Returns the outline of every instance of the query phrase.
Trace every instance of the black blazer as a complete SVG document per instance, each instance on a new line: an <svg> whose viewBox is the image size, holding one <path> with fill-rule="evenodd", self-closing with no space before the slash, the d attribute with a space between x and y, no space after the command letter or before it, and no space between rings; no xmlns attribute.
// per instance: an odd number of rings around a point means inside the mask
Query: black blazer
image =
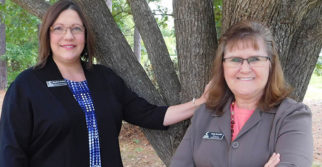
<svg viewBox="0 0 322 167"><path fill-rule="evenodd" d="M21 73L10 86L7 92L3 103L2 114L0 122L0 167L89 167L89 154L88 131L86 125L85 116L83 112L67 86L51 87L47 87L46 81L63 80L62 76L53 60L49 59L45 67L41 69L29 69ZM120 154L118 138L121 126L122 120L147 128L158 129L165 129L163 123L165 112L168 107L159 107L150 104L144 99L139 97L126 86L122 79L109 69L101 65L94 65L91 70L84 69L86 78L92 97L95 109L100 141L102 167L121 167L122 163Z"/></svg>

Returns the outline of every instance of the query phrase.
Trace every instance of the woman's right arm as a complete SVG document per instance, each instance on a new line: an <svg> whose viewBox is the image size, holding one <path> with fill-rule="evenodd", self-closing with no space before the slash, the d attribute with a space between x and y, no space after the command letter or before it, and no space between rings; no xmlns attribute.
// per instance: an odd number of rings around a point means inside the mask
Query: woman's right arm
<svg viewBox="0 0 322 167"><path fill-rule="evenodd" d="M3 104L1 117L0 122L0 167L29 167L29 162L26 149L28 149L29 145L32 124L30 120L32 119L30 112L27 110L31 107L28 103L28 101L25 96L18 87L16 83L13 83L9 88L5 96Z"/></svg>
<svg viewBox="0 0 322 167"><path fill-rule="evenodd" d="M288 105L283 107L283 111L281 116L278 137L275 148L275 151L280 154L280 163L276 166L280 167L299 166L301 167L312 166L313 152L312 122L312 115L310 109L305 105L301 103L291 103Z"/></svg>

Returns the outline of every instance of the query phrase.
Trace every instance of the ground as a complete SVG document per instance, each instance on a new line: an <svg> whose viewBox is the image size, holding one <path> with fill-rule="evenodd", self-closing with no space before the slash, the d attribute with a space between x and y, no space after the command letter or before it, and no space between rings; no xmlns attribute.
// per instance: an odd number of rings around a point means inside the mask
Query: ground
<svg viewBox="0 0 322 167"><path fill-rule="evenodd" d="M322 100L304 100L304 103L308 105L310 108L312 112L312 128L314 143L314 159L316 163L322 166Z"/></svg>
<svg viewBox="0 0 322 167"><path fill-rule="evenodd" d="M120 139L120 146L124 167L147 167L145 166L154 167L166 167L159 158L155 152L138 127L136 127L127 123L123 123L123 125L119 139ZM312 111L313 115L313 128L312 126L314 141L314 159L316 166L322 166L322 99L305 99L304 103L308 105ZM0 107L2 104L4 93L3 91L0 91Z"/></svg>
<svg viewBox="0 0 322 167"><path fill-rule="evenodd" d="M122 159L124 167L165 167L165 166L151 146L141 131L139 127L131 125L131 124L124 122L121 131L119 139L120 141L120 148L122 156Z"/></svg>

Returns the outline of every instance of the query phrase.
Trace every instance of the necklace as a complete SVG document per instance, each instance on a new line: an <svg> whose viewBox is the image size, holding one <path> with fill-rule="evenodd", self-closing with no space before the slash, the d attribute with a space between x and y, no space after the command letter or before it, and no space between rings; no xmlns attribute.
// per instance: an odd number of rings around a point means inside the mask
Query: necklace
<svg viewBox="0 0 322 167"><path fill-rule="evenodd" d="M235 102L232 102L231 106L232 104L231 109L231 123L230 121L231 125L231 138L233 141L234 128L235 124L234 113Z"/></svg>

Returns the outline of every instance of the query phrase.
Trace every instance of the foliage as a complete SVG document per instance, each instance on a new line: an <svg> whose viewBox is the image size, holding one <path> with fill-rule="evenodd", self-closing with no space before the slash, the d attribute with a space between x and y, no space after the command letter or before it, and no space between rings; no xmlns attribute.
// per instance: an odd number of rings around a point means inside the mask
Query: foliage
<svg viewBox="0 0 322 167"><path fill-rule="evenodd" d="M6 26L6 51L5 58L7 59L8 79L9 85L13 81L20 72L29 67L35 64L38 50L38 26L40 22L38 18L30 14L19 6L9 0L7 0L5 4L6 5L2 7L4 12L3 16Z"/></svg>
<svg viewBox="0 0 322 167"><path fill-rule="evenodd" d="M314 68L314 73L319 76L322 76L322 56L319 56L315 69ZM321 49L321 54L319 55L322 55L322 51Z"/></svg>
<svg viewBox="0 0 322 167"><path fill-rule="evenodd" d="M35 47L33 43L25 43L22 45L17 45L10 43L8 43L7 46L7 52L6 57L7 55L8 71L8 82L10 82L11 83L20 72L25 69L35 64L37 56L38 51L36 47Z"/></svg>
<svg viewBox="0 0 322 167"><path fill-rule="evenodd" d="M112 15L115 21L122 32L126 38L131 47L132 45L133 47L133 39L134 29L135 23L134 25L133 18L131 13L131 9L127 1L125 0L115 0L111 3L113 3L112 8Z"/></svg>
<svg viewBox="0 0 322 167"><path fill-rule="evenodd" d="M134 33L135 23L134 23L132 14L131 9L128 2L125 0L113 0L112 4L112 15L115 21L130 45L133 49L134 41L133 43ZM148 2L153 4L157 8L151 11L157 16L155 17L157 21L157 22L162 32L162 29L166 29L168 26L168 10L166 7L162 6L159 4L160 0L149 0ZM145 50L141 50L142 55L146 54Z"/></svg>
<svg viewBox="0 0 322 167"><path fill-rule="evenodd" d="M174 63L176 70L178 69L176 51L175 49L176 45L173 23L174 22L170 23L171 19L168 17L172 17L172 13L168 13L169 9L165 6L160 3L160 0L148 0L149 5L153 7L152 12L154 15L163 36L166 44L169 51L170 56ZM130 6L126 0L113 0L112 11L112 15L115 21L130 45L133 50L134 42L134 31L135 25L132 14ZM152 67L148 58L147 51L144 45L143 41L141 41L141 64L154 85L158 88L156 80L153 72Z"/></svg>
<svg viewBox="0 0 322 167"><path fill-rule="evenodd" d="M169 9L161 3L161 0L148 0L148 2L153 13L160 29L167 29L169 24L169 17L172 17L172 13L170 13ZM151 7L152 5L153 7L152 9Z"/></svg>
<svg viewBox="0 0 322 167"><path fill-rule="evenodd" d="M59 0L44 0L50 3L48 4L52 4L51 5L58 1Z"/></svg>
<svg viewBox="0 0 322 167"><path fill-rule="evenodd" d="M222 1L224 0L213 0L213 7L215 18L216 28L217 36L218 40L221 34L222 18L222 5L223 7L222 3L223 3Z"/></svg>

